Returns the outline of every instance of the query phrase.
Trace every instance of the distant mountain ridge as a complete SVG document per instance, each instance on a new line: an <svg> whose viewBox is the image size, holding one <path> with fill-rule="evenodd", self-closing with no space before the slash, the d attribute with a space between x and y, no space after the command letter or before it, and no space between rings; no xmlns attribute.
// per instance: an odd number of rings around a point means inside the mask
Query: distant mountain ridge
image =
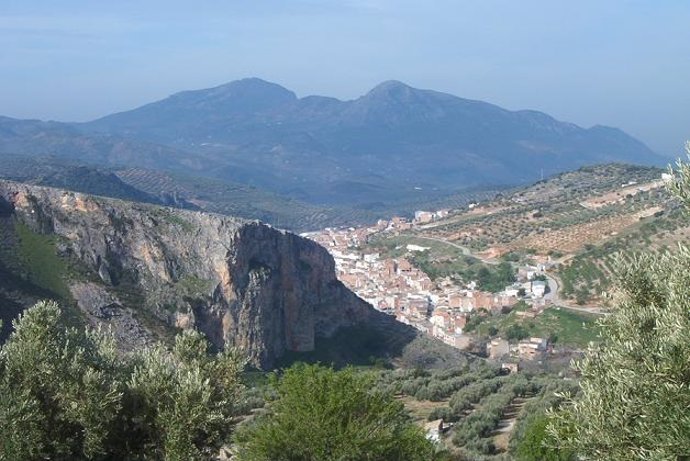
<svg viewBox="0 0 690 461"><path fill-rule="evenodd" d="M534 110L510 111L485 102L470 100L435 91L417 89L396 81L386 81L357 99L346 101L320 96L297 97L295 93L279 85L251 77L208 89L181 92L159 101L82 124L52 124L39 127L48 137L24 136L9 143L5 128L7 121L0 120L0 152L12 147L14 152L34 151L38 142L46 155L61 149L113 164L183 171L218 179L243 183L319 205L352 205L371 208L399 201L416 201L425 194L433 198L471 187L527 183L539 178L543 169L550 174L599 163L663 164L667 162L639 141L617 129L601 126L585 129ZM58 143L56 130L66 138Z"/></svg>
<svg viewBox="0 0 690 461"><path fill-rule="evenodd" d="M172 163L191 170L197 169L196 161L186 153L161 144L155 144L110 134L86 133L71 124L52 121L22 120L0 116L0 153L42 157L51 156L63 159L70 162L75 161L87 162L100 165L130 165L144 167L153 167L168 163Z"/></svg>

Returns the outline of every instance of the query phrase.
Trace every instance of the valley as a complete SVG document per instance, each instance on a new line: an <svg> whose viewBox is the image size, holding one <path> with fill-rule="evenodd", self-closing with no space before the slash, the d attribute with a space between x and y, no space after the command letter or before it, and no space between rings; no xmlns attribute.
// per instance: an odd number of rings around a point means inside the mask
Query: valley
<svg viewBox="0 0 690 461"><path fill-rule="evenodd" d="M0 461L690 461L690 86L690 2L462 2L432 2L387 0L219 2L108 2L9 0L0 11Z"/></svg>
<svg viewBox="0 0 690 461"><path fill-rule="evenodd" d="M214 88L183 92L138 108L81 124L0 118L0 317L0 341L12 334L12 321L41 298L59 300L69 325L109 328L120 352L130 354L161 344L171 348L181 332L202 331L212 352L239 350L248 362L234 415L247 428L271 407L271 373L288 374L302 363L325 364L368 380L383 395L393 396L445 459L505 460L532 450L525 435L543 431L545 410L562 402L556 392L577 391L577 375L568 365L601 340L599 320L611 314L618 260L632 261L637 250L665 251L690 236L690 221L665 187L670 178L658 167L666 161L620 130L597 126L587 129L532 111L509 111L493 105L387 81L357 99L344 101L316 96L300 98L284 87L257 79L244 79Z"/></svg>

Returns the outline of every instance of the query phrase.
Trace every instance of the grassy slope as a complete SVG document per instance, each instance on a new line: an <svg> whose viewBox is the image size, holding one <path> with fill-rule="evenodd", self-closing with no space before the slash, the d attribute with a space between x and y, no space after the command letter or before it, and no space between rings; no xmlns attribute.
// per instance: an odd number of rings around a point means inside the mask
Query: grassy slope
<svg viewBox="0 0 690 461"><path fill-rule="evenodd" d="M27 272L27 277L30 282L53 293L61 300L70 300L71 296L65 279L68 273L68 263L58 256L56 246L56 237L38 234L32 231L26 224L16 221L15 228L19 241L18 254Z"/></svg>
<svg viewBox="0 0 690 461"><path fill-rule="evenodd" d="M54 299L61 303L70 323L77 325L83 324L83 316L76 307L68 287L67 280L80 276L80 268L58 254L56 237L42 235L32 231L27 225L13 219L3 218L0 223L0 240L3 244L0 253L0 318L4 323L0 336L0 342L9 334L12 320L25 308L35 301L42 299Z"/></svg>
<svg viewBox="0 0 690 461"><path fill-rule="evenodd" d="M591 341L596 341L598 336L598 329L596 325L596 316L588 314L576 312L562 308L551 308L534 318L521 319L514 310L510 314L486 318L477 325L475 330L478 335L489 336L489 332L493 327L498 331L497 336L506 337L508 329L516 325L523 328L529 336L555 338L557 344L578 347L585 347Z"/></svg>
<svg viewBox="0 0 690 461"><path fill-rule="evenodd" d="M512 281L503 274L498 266L486 264L474 257L466 255L467 251L447 243L418 237L411 235L380 235L367 245L367 251L378 251L384 258L394 258L405 256L418 268L424 272L433 280L445 277L450 277L462 282L466 283L472 280L485 281L480 288L489 291L499 291ZM406 249L406 245L416 245L429 249L422 252L411 252Z"/></svg>

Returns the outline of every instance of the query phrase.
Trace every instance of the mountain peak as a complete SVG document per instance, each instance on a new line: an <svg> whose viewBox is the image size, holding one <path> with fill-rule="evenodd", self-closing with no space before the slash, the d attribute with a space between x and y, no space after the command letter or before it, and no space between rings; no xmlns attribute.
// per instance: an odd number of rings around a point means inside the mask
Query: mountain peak
<svg viewBox="0 0 690 461"><path fill-rule="evenodd" d="M393 80L387 80L382 82L374 87L371 91L382 90L386 90L400 88L411 88L410 86L401 81L392 79Z"/></svg>
<svg viewBox="0 0 690 461"><path fill-rule="evenodd" d="M200 97L207 101L211 100L249 103L260 106L279 104L293 101L297 98L293 92L277 84L273 83L254 77L233 81L213 88L184 92L176 94L182 98L191 97L196 98Z"/></svg>
<svg viewBox="0 0 690 461"><path fill-rule="evenodd" d="M229 82L211 89L224 90L247 91L279 91L292 94L292 92L284 87L275 83L267 81L257 77L250 77Z"/></svg>
<svg viewBox="0 0 690 461"><path fill-rule="evenodd" d="M387 80L377 85L368 92L367 95L373 95L384 94L388 95L397 94L415 91L415 89L404 83L396 80Z"/></svg>
<svg viewBox="0 0 690 461"><path fill-rule="evenodd" d="M402 82L395 80L389 80L383 82L376 86L359 99L365 101L374 101L378 103L395 104L402 104L406 106L411 104L420 105L418 104L428 105L429 103L433 105L439 104L443 105L450 101L457 101L461 99L452 95L440 92L412 87Z"/></svg>

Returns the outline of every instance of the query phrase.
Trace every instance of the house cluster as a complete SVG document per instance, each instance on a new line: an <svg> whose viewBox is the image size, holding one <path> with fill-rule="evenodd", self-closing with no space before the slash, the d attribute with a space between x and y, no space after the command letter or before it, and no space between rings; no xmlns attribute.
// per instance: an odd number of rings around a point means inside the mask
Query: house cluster
<svg viewBox="0 0 690 461"><path fill-rule="evenodd" d="M549 293L550 289L545 277L547 265L544 263L540 263L535 266L526 266L518 268L517 281L504 289L504 293L512 296L525 297L529 298L534 307L544 307L546 301L544 297Z"/></svg>
<svg viewBox="0 0 690 461"><path fill-rule="evenodd" d="M431 211L425 211L419 210L415 212L414 217L413 224L426 224L434 221L440 219L444 218L449 215L450 210L444 209L433 212Z"/></svg>
<svg viewBox="0 0 690 461"><path fill-rule="evenodd" d="M446 210L436 212L417 212L413 221L400 217L379 221L370 227L337 229L329 228L319 232L303 234L327 248L334 258L338 278L360 297L379 310L393 316L399 321L437 338L454 347L465 349L473 346L474 338L464 332L465 325L474 316L496 315L511 309L520 299L525 300L532 304L532 309L518 311L524 316L537 316L544 306L548 283L542 280L546 267L545 262L518 268L517 281L497 294L478 290L474 281L460 287L457 282L447 279L435 282L404 257L392 258L382 258L379 253L360 251L361 246L373 235L378 233L403 231L415 225L445 214ZM418 245L406 245L407 252L421 252L429 249Z"/></svg>
<svg viewBox="0 0 690 461"><path fill-rule="evenodd" d="M464 349L471 346L472 338L462 331L472 316L498 314L512 307L525 295L525 291L535 297L544 296L539 281L528 280L541 268L526 268L524 274L526 282L510 286L500 293L491 293L476 289L476 284L472 282L465 286L458 286L456 282L446 279L435 283L422 271L416 268L404 257L385 259L377 253L363 253L357 249L373 234L384 231L394 231L411 223L401 218L394 218L389 221L380 221L374 226L362 228L334 229L328 228L320 232L305 235L327 248L335 259L338 278L358 295L379 310L393 316L399 321L440 339L451 346ZM407 251L425 251L427 248L408 245Z"/></svg>
<svg viewBox="0 0 690 461"><path fill-rule="evenodd" d="M393 313L398 321L411 325L424 332L438 338L447 344L460 349L468 349L472 344L473 338L463 332L466 324L473 316L482 315L497 314L517 303L517 297L506 295L502 292L497 294L480 291L470 287L460 288L449 283L435 285L434 290L427 295L428 305L425 313L414 305L403 305Z"/></svg>
<svg viewBox="0 0 690 461"><path fill-rule="evenodd" d="M507 339L497 338L490 341L487 345L487 353L490 358L496 360L510 358L530 361L543 359L551 350L551 346L547 339L539 337L532 337L521 340L516 343L510 343Z"/></svg>

